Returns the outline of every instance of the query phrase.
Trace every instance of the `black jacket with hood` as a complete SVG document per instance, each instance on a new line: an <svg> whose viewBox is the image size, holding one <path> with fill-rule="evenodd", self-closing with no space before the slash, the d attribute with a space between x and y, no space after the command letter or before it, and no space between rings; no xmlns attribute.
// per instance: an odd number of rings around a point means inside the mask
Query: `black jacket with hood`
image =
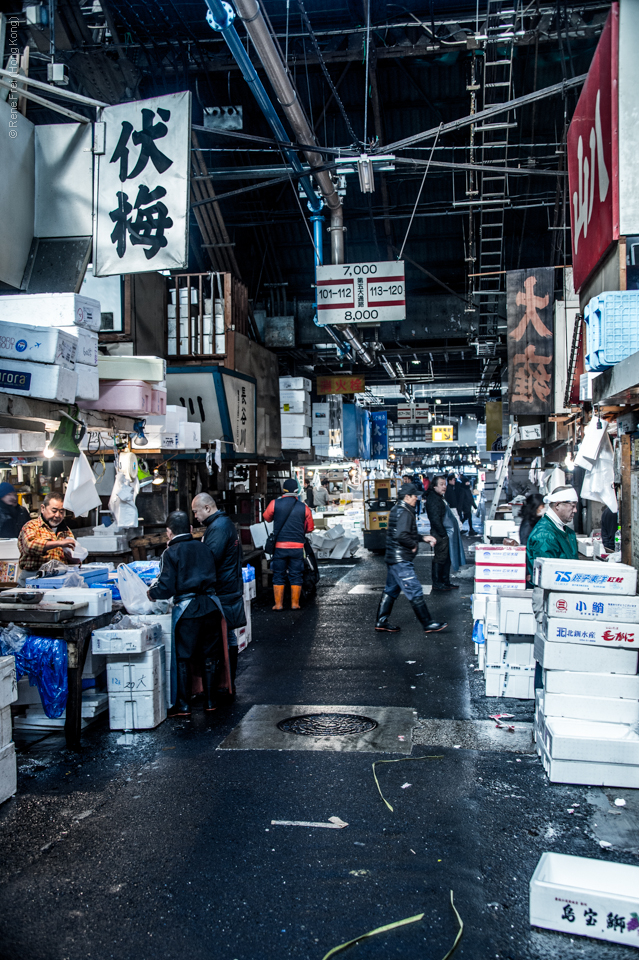
<svg viewBox="0 0 639 960"><path fill-rule="evenodd" d="M422 541L422 537L418 534L415 512L415 508L402 500L396 503L390 511L387 532L385 560L388 565L403 562L413 562L418 552L414 549Z"/></svg>
<svg viewBox="0 0 639 960"><path fill-rule="evenodd" d="M242 551L238 533L232 521L222 509L204 519L205 531L203 542L211 551L214 557L217 577L216 591L222 605L229 629L244 626L246 622L243 597L242 562Z"/></svg>

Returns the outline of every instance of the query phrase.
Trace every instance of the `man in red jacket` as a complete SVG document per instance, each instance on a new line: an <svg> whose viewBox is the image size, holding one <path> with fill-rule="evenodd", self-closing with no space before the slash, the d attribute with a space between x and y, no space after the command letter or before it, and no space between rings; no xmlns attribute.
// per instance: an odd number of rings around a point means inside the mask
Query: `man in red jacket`
<svg viewBox="0 0 639 960"><path fill-rule="evenodd" d="M273 522L273 531L276 537L275 550L271 564L273 575L273 584L275 603L273 610L283 610L284 589L287 577L291 585L291 609L300 609L299 603L302 589L304 566L304 544L305 534L314 530L311 508L297 499L297 480L290 478L284 481L284 495L270 502L264 512L263 519L267 522Z"/></svg>

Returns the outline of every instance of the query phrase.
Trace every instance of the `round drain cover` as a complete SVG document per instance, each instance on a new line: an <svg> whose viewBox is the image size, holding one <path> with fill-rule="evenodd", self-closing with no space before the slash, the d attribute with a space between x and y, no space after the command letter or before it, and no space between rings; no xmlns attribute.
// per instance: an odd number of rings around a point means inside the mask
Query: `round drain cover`
<svg viewBox="0 0 639 960"><path fill-rule="evenodd" d="M318 714L310 714L284 719L277 724L278 728L284 732L305 736L340 736L366 733L376 728L379 724L374 720L360 715L330 713L322 713Z"/></svg>

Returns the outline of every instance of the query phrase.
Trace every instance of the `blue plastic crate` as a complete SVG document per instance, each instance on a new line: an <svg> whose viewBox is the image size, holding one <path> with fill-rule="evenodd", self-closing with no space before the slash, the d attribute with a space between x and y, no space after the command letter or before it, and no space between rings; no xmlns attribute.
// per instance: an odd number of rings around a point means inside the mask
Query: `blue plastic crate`
<svg viewBox="0 0 639 960"><path fill-rule="evenodd" d="M55 576L38 578L36 577L26 579L26 586L32 589L58 589L63 587L66 574ZM85 568L78 566L75 571L83 577L87 586L104 579L107 574L107 569L103 566L97 569Z"/></svg>
<svg viewBox="0 0 639 960"><path fill-rule="evenodd" d="M98 589L109 589L112 593L112 601L121 600L121 596L117 580L108 580L110 581L99 582L95 582L88 584L89 588Z"/></svg>
<svg viewBox="0 0 639 960"><path fill-rule="evenodd" d="M588 326L587 341L586 369L590 372L600 372L614 365L639 350L639 291L618 291L603 293L591 299L584 311L584 318Z"/></svg>
<svg viewBox="0 0 639 960"><path fill-rule="evenodd" d="M145 584L150 585L159 575L161 563L160 559L151 559L153 560L137 561L130 562L127 566L132 570L135 571Z"/></svg>

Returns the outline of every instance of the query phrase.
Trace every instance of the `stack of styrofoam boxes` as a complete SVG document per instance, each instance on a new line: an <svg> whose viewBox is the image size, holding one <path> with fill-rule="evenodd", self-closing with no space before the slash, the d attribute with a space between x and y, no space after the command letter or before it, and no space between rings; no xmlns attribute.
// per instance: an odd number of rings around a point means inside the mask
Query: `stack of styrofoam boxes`
<svg viewBox="0 0 639 960"><path fill-rule="evenodd" d="M198 305L199 291L196 287L180 287L178 291L174 286L170 291L171 302L168 306L168 357L199 355L222 355L226 353L225 333L224 300L204 297L201 332L197 328L197 310L191 310ZM191 341L189 344L189 314L191 314ZM178 352L178 320L179 322L179 355Z"/></svg>
<svg viewBox="0 0 639 960"><path fill-rule="evenodd" d="M499 589L507 587L520 590L526 590L526 548L521 546L504 546L484 544L478 544L475 553L475 574L474 593L496 595Z"/></svg>
<svg viewBox="0 0 639 960"><path fill-rule="evenodd" d="M534 680L535 672L533 642L536 625L532 607L532 593L502 586L493 594L474 593L472 602L473 620L481 624L480 642L475 644L475 651L479 658L479 667L485 672L485 690L486 696L534 699Z"/></svg>
<svg viewBox="0 0 639 960"><path fill-rule="evenodd" d="M166 410L166 362L162 358L143 356L100 356L97 365L97 374L99 385L97 396L78 402L81 409L95 409L105 412L144 416L163 415Z"/></svg>
<svg viewBox="0 0 639 960"><path fill-rule="evenodd" d="M15 794L17 787L17 768L15 746L12 740L11 704L17 699L17 691L15 661L13 656L0 657L0 804Z"/></svg>
<svg viewBox="0 0 639 960"><path fill-rule="evenodd" d="M162 641L162 629L159 623L142 623L134 628L118 628L118 624L92 631L92 652L107 655L107 684L110 728L115 729L147 729L155 727L166 718L166 692L165 647Z"/></svg>
<svg viewBox="0 0 639 960"><path fill-rule="evenodd" d="M637 675L639 640L639 599L636 595L637 571L631 566L593 561L540 559L535 562L533 581L543 592L543 613L535 639L535 658L544 671L544 689L537 692L535 727L537 747L550 780L557 782L639 788L639 679Z"/></svg>
<svg viewBox="0 0 639 960"><path fill-rule="evenodd" d="M281 377L279 381L280 396L281 438L282 449L292 449L310 452L311 446L310 394L311 388L311 382L305 377Z"/></svg>
<svg viewBox="0 0 639 960"><path fill-rule="evenodd" d="M147 450L151 449L174 450L199 450L201 445L201 424L197 422L188 422L188 409L180 405L167 405L163 415L145 417L146 423L144 431L148 444L141 444L138 438L133 439L132 445L134 449Z"/></svg>
<svg viewBox="0 0 639 960"><path fill-rule="evenodd" d="M311 434L312 442L316 456L329 457L330 433L330 424L329 405L324 402L320 403L313 403L311 408L312 412L311 419Z"/></svg>
<svg viewBox="0 0 639 960"><path fill-rule="evenodd" d="M1 352L0 369L0 391L25 396L69 402L79 398L89 401L98 398L98 376L97 371L98 333L101 321L100 302L72 293L17 295L0 297L0 320L22 328L9 348L9 352ZM52 359L45 359L54 349ZM15 338L13 333L8 336L8 341Z"/></svg>
<svg viewBox="0 0 639 960"><path fill-rule="evenodd" d="M243 593L245 614L247 622L244 627L236 628L235 632L238 640L238 651L242 652L252 640L251 600L256 597L256 589L255 570L250 564L242 569L243 579Z"/></svg>

